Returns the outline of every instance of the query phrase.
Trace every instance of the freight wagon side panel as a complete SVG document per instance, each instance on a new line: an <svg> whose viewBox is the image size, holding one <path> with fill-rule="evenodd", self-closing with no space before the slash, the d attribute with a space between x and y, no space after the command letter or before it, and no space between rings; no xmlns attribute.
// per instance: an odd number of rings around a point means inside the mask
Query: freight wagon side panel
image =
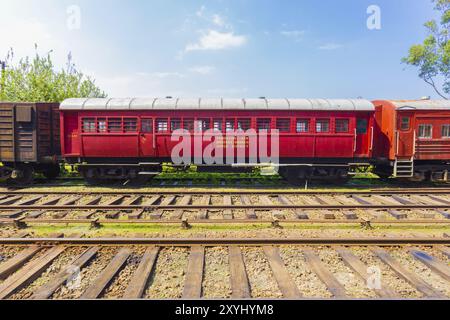
<svg viewBox="0 0 450 320"><path fill-rule="evenodd" d="M14 161L14 123L13 119L14 111L13 106L9 105L0 105L0 161L5 162Z"/></svg>
<svg viewBox="0 0 450 320"><path fill-rule="evenodd" d="M37 153L37 139L36 130L37 124L36 109L36 105L17 105L15 109L15 161L20 162L36 162L38 159Z"/></svg>

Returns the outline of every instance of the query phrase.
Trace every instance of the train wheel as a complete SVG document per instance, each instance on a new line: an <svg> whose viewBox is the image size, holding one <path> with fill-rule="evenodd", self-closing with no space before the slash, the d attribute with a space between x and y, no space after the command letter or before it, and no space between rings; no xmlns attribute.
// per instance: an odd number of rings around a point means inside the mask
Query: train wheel
<svg viewBox="0 0 450 320"><path fill-rule="evenodd" d="M43 175L48 179L53 179L57 178L60 174L60 169L59 165L50 165L52 166L48 166L43 172Z"/></svg>
<svg viewBox="0 0 450 320"><path fill-rule="evenodd" d="M302 174L301 170L297 168L287 167L280 167L279 172L280 176L289 183L295 186L297 186L301 185L305 183L305 179L300 178L301 173Z"/></svg>
<svg viewBox="0 0 450 320"><path fill-rule="evenodd" d="M14 169L12 173L10 178L7 181L8 184L17 185L28 185L32 183L33 181L33 169L30 167L23 167L15 169Z"/></svg>

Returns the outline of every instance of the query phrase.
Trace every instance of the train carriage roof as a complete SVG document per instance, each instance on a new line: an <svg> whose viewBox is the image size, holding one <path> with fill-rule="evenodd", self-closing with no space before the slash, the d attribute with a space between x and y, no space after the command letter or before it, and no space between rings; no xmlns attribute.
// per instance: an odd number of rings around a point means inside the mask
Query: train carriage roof
<svg viewBox="0 0 450 320"><path fill-rule="evenodd" d="M253 99L201 98L190 99L188 98L125 98L121 99L115 98L72 98L61 102L60 110L314 110L318 111L322 110L343 111L374 111L374 106L370 101L362 99L265 99L267 98Z"/></svg>
<svg viewBox="0 0 450 320"><path fill-rule="evenodd" d="M398 110L450 110L450 100L416 100L412 101L390 101L395 107Z"/></svg>

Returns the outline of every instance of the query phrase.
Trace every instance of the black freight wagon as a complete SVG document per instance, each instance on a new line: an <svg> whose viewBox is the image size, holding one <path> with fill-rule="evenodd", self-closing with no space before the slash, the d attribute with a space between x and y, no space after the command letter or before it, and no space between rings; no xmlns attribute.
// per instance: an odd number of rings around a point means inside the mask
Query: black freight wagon
<svg viewBox="0 0 450 320"><path fill-rule="evenodd" d="M0 178L7 179L11 182L19 184L31 183L33 176L33 172L43 173L47 178L53 178L59 175L60 142L59 119L59 104L51 103L20 103L0 102L0 161L4 166L0 166Z"/></svg>

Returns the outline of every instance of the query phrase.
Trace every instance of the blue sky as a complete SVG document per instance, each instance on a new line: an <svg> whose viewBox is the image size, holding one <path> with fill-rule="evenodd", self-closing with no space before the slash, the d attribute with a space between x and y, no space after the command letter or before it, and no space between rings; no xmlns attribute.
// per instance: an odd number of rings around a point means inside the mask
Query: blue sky
<svg viewBox="0 0 450 320"><path fill-rule="evenodd" d="M41 54L53 49L56 65L62 66L70 50L78 68L96 79L97 83L112 97L132 96L227 97L356 98L354 97L404 99L417 98L428 95L435 97L432 90L417 77L417 70L400 63L411 45L422 41L425 35L424 22L435 16L431 0L296 0L210 0L206 1L174 0L81 0L0 0L0 57L4 57L9 47L14 47L17 57L34 53L34 43L38 43ZM381 10L381 30L368 30L366 23L368 18L367 9L370 5L377 5ZM73 4L80 10L79 20L72 9ZM74 27L73 21L80 22L79 27Z"/></svg>

